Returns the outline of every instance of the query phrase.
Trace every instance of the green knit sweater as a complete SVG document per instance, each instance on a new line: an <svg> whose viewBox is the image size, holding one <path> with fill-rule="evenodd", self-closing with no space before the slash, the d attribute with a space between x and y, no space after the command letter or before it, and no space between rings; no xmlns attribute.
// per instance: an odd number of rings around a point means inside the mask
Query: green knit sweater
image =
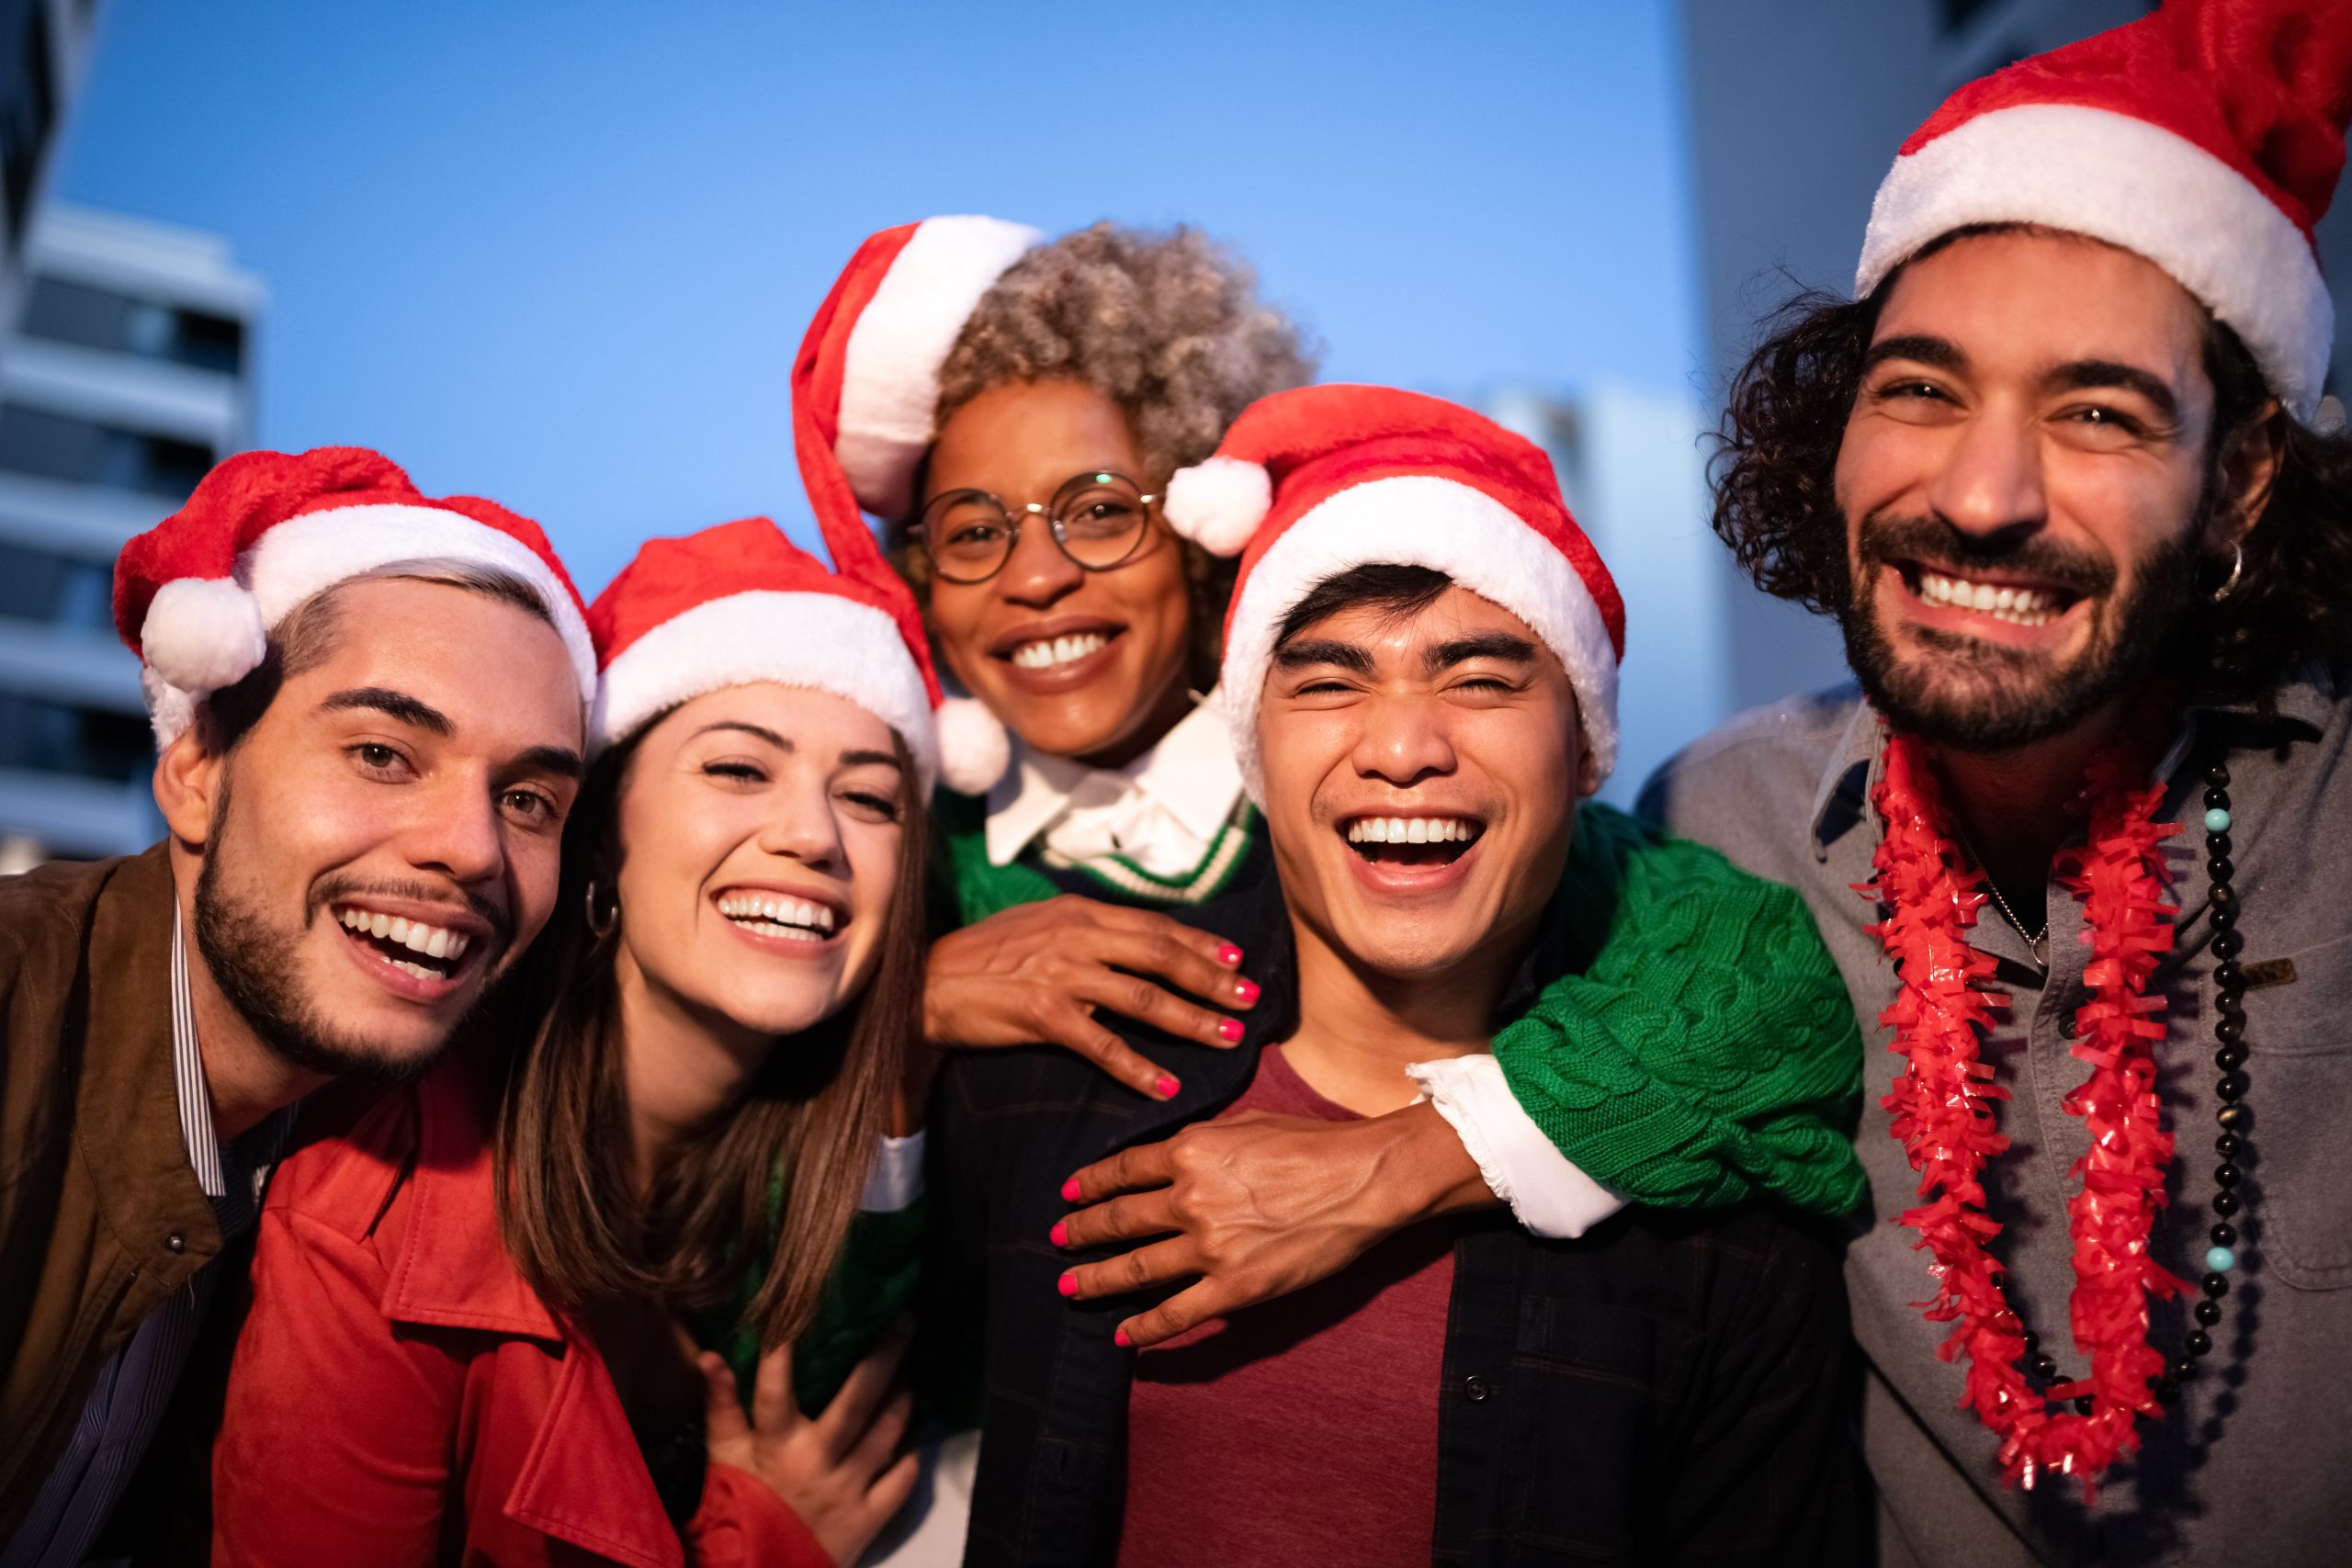
<svg viewBox="0 0 2352 1568"><path fill-rule="evenodd" d="M1580 969L1548 987L1523 1015L1502 1027L1491 1045L1514 1096L1544 1134L1586 1174L1632 1201L1673 1208L1714 1208L1765 1195L1815 1213L1845 1214L1860 1204L1865 1181L1849 1140L1859 1108L1862 1050L1850 999L1801 897L1787 887L1747 875L1710 848L1666 837L1610 807L1583 805L1558 901ZM966 920L1062 890L1027 855L1002 868L988 863L977 804L942 794L934 821L957 903Z"/></svg>

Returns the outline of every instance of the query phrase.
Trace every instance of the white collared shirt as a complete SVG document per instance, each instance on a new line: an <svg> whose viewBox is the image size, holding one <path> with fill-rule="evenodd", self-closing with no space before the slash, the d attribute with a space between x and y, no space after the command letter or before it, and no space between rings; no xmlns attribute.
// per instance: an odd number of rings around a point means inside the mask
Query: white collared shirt
<svg viewBox="0 0 2352 1568"><path fill-rule="evenodd" d="M988 795L984 841L991 864L1008 865L1034 842L1057 862L1077 865L1116 853L1154 876L1175 878L1189 875L1209 854L1239 803L1244 789L1218 694L1213 690L1148 751L1120 769L1097 769L1071 759L1039 755L1016 743L1016 763Z"/></svg>

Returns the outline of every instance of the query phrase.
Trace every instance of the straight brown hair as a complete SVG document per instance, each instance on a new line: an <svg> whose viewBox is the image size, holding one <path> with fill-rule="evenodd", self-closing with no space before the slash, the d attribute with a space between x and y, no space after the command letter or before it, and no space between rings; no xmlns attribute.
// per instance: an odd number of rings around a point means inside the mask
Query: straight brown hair
<svg viewBox="0 0 2352 1568"><path fill-rule="evenodd" d="M590 886L607 909L618 863L618 805L639 742L659 717L597 760L568 825L559 902L520 979L519 999L539 1022L507 1066L494 1144L502 1236L527 1280L543 1297L576 1312L612 1300L652 1299L678 1311L704 1310L733 1300L768 1234L773 1190L783 1191L780 1236L749 1314L768 1348L797 1335L812 1320L889 1117L910 1043L921 1026L926 817L912 762L899 740L901 848L876 971L862 993L831 1020L775 1045L740 1103L671 1155L641 1200L635 1188L615 964L626 911L600 937L589 923Z"/></svg>

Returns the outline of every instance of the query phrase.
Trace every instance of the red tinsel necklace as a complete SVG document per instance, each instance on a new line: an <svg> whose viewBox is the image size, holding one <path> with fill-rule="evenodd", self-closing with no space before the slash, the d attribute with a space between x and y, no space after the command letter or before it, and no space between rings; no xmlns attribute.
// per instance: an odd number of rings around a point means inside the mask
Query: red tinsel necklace
<svg viewBox="0 0 2352 1568"><path fill-rule="evenodd" d="M1967 1364L1962 1401L1997 1438L2004 1478L2030 1488L2041 1472L2079 1476L2086 1491L2109 1463L2137 1449L2136 1416L2159 1415L2210 1346L2236 1233L2219 1224L2188 1356L2170 1361L2149 1343L2148 1295L2170 1298L2190 1288L2152 1260L2148 1246L2173 1148L2154 1090L2153 1043L2165 1037L2162 998L2147 994L2147 980L2174 939L2156 846L2178 826L2152 821L2163 787L2132 787L2140 755L2120 745L2094 758L2086 771L2086 843L2059 856L2059 881L2083 902L2091 952L2072 1053L2091 1069L2063 1106L2086 1122L2089 1145L2071 1173L2082 1185L2067 1204L2075 1280L2068 1307L2074 1341L2091 1361L2088 1377L2038 1392L2017 1363L2029 1355L2045 1379L2056 1372L2004 1294L2004 1267L1987 1248L2001 1227L1984 1213L1984 1166L2009 1145L1996 1127L1993 1102L2009 1097L1979 1056L1979 1034L2006 997L1979 986L1996 965L1967 940L1985 897L1983 875L1953 839L1939 785L1919 746L1899 735L1890 739L1874 804L1885 825L1873 883L1858 888L1891 911L1874 933L1904 982L1883 1016L1905 1065L1883 1105L1918 1177L1922 1204L1901 1216L1932 1257L1937 1296L1921 1305L1928 1321L1953 1325L1938 1354ZM2229 877L2225 769L2208 770L2208 843L2218 908L2235 923ZM2225 1018L2222 1156L2235 1156L2243 1012ZM2237 934L2217 925L2225 1005L2235 1007ZM2235 1168L2228 1166L2216 1213L2236 1213Z"/></svg>

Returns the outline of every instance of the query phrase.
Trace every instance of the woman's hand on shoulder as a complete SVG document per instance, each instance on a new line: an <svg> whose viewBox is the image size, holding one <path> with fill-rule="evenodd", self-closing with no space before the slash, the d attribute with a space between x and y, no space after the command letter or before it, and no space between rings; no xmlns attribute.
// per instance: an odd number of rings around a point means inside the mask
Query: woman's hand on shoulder
<svg viewBox="0 0 2352 1568"><path fill-rule="evenodd" d="M925 994L925 1033L935 1045L953 1048L1055 1043L1091 1059L1122 1083L1153 1099L1170 1099L1179 1086L1170 1075L1130 1048L1097 1015L1105 1011L1146 1022L1170 1034L1219 1048L1238 1043L1238 1021L1179 992L1238 1011L1254 1006L1260 988L1236 973L1243 956L1235 945L1161 914L1069 895L1008 908L940 939L931 951Z"/></svg>
<svg viewBox="0 0 2352 1568"><path fill-rule="evenodd" d="M905 1503L919 1475L919 1460L899 1449L910 1416L911 1395L897 1385L898 1370L910 1338L902 1328L887 1337L879 1348L857 1366L821 1416L802 1416L793 1396L790 1379L791 1346L781 1346L763 1355L757 1370L751 1417L744 1416L734 1377L723 1358L707 1351L697 1356L707 1389L707 1441L709 1462L732 1466L757 1478L795 1513L837 1564L852 1563Z"/></svg>

